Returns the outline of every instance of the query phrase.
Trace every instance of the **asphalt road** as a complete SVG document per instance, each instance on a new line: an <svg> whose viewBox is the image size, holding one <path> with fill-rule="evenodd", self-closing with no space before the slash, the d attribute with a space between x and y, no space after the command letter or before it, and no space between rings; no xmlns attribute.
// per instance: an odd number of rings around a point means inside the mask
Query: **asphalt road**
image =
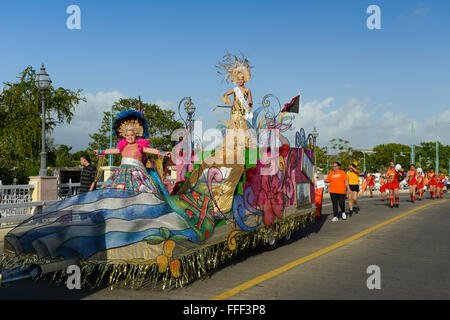
<svg viewBox="0 0 450 320"><path fill-rule="evenodd" d="M400 208L390 209L382 203L379 197L360 199L361 212L345 220L331 222L331 205L325 201L322 220L311 223L307 227L296 232L291 243L270 251L253 250L240 255L205 279L198 280L184 288L162 291L148 288L139 290L102 288L97 290L72 290L46 282L21 281L9 288L0 288L0 300L7 299L207 299L216 298L260 300L273 299L450 299L450 198L447 193L445 201L427 199L410 203L407 195L403 194L400 201ZM381 289L368 290L367 281L370 276L367 272L368 266L378 266Z"/></svg>

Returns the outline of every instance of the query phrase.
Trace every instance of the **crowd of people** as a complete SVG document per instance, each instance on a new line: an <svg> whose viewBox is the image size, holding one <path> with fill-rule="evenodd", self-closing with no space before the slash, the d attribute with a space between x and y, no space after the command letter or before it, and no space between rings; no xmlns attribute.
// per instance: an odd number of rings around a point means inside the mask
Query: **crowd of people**
<svg viewBox="0 0 450 320"><path fill-rule="evenodd" d="M379 178L379 190L381 194L381 199L384 203L387 199L387 205L391 208L399 208L399 192L401 183L406 183L409 189L410 200L413 204L417 200L421 201L424 196L424 192L428 191L430 200L439 199L444 197L444 191L446 191L449 178L440 172L436 172L432 169L425 173L421 168L416 168L412 162L409 169L406 173L400 165L390 161L389 168L386 172L378 174ZM360 211L358 204L358 195L368 190L372 198L375 187L376 175L371 173L365 174L360 189L360 173L357 168L358 164L355 162L350 165L347 172L342 169L340 162L334 162L332 170L325 179L325 182L329 184L329 192L333 208L333 222L338 221L340 212L343 220L347 220L347 214L351 215ZM348 199L349 212L345 210L345 200Z"/></svg>

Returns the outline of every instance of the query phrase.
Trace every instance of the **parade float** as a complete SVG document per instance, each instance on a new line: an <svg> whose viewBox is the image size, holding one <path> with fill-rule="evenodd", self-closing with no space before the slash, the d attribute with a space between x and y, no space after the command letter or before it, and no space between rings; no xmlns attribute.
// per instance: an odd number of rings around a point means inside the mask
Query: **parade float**
<svg viewBox="0 0 450 320"><path fill-rule="evenodd" d="M24 278L49 278L62 284L67 278L67 267L74 264L80 267L83 288L103 286L136 288L151 286L164 288L181 287L212 272L242 251L261 247L272 250L278 242L289 242L293 232L316 217L314 178L314 159L312 135L306 135L300 124L299 95L283 107L276 96L269 94L262 99L261 105L253 107L251 116L239 119L240 123L232 125L233 117L215 130L223 134L223 143L208 151L204 136L199 138L193 125L188 125L171 155L171 160L176 168L176 182L168 180L160 161L145 161L145 166L129 163L131 179L141 181L134 191L110 178L108 187L69 198L52 205L16 227L6 235L4 253L0 266L3 285ZM141 112L131 110L116 117L114 128L119 138L124 136L123 127L131 124L135 126L141 150L148 150L147 124Z"/></svg>

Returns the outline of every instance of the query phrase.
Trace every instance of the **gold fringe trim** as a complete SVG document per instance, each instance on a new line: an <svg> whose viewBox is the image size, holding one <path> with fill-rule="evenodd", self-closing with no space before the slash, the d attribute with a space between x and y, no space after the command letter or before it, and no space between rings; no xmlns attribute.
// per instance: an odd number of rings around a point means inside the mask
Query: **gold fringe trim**
<svg viewBox="0 0 450 320"><path fill-rule="evenodd" d="M240 252L253 249L268 242L269 235L279 240L289 233L304 226L309 221L314 220L315 210L312 210L306 214L298 215L292 215L286 218L276 220L273 225L266 228L264 224L251 232L240 232L233 234L233 239L228 238L221 242L210 245L205 244L177 258L181 264L179 274L172 275L169 267L164 273L160 273L156 259L145 261L80 261L82 284L82 288L95 288L108 286L112 289L117 288L128 288L135 289L147 287L159 288L163 290L177 288L185 286L197 279L207 276L220 266L229 261ZM38 259L36 255L24 255L18 256L10 252L5 252L0 262L0 269L22 268L34 263L48 263L56 260L48 259ZM65 284L67 277L66 270L62 270L49 275L42 275L35 280L48 279L59 284ZM230 250L229 241L234 241Z"/></svg>

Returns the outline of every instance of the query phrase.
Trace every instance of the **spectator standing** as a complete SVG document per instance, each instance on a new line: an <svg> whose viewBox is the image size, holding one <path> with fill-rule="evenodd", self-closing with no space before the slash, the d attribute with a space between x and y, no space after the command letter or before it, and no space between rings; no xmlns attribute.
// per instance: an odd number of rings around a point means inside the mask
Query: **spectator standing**
<svg viewBox="0 0 450 320"><path fill-rule="evenodd" d="M333 166L333 170L330 172L325 180L325 182L329 183L329 191L333 207L333 214L334 216L332 220L334 222L338 221L338 213L340 207L342 214L342 219L346 221L345 206L345 199L346 193L350 194L350 191L347 174L342 170L340 168L340 163L334 162Z"/></svg>
<svg viewBox="0 0 450 320"><path fill-rule="evenodd" d="M79 194L92 191L95 190L96 186L96 181L95 181L97 169L91 162L91 160L88 154L83 154L80 158L80 162L83 167L81 174Z"/></svg>

